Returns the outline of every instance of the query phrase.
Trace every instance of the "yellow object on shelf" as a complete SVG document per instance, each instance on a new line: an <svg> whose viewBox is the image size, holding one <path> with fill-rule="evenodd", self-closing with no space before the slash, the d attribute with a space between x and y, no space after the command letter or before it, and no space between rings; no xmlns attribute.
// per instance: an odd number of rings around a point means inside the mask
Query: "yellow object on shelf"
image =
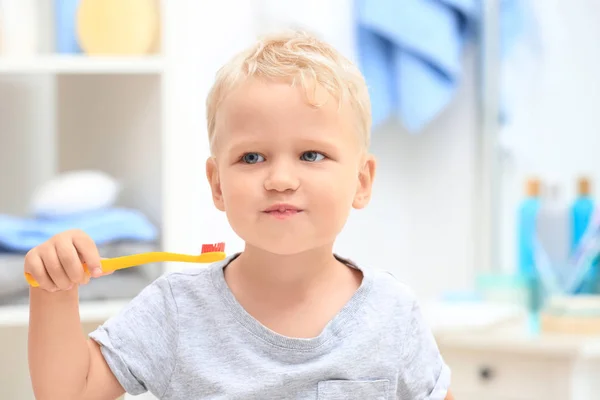
<svg viewBox="0 0 600 400"><path fill-rule="evenodd" d="M600 335L600 317L566 316L558 316L545 313L542 313L541 318L541 331L544 333L569 334L578 335L591 335L596 336Z"/></svg>
<svg viewBox="0 0 600 400"><path fill-rule="evenodd" d="M576 296L553 296L549 299L546 307L541 316L541 324L542 332L551 333L570 334L593 335L600 335L600 296L596 295L578 295Z"/></svg>
<svg viewBox="0 0 600 400"><path fill-rule="evenodd" d="M85 53L91 55L142 55L149 54L157 46L160 22L160 3L155 0L81 0L78 8L76 26L79 43Z"/></svg>

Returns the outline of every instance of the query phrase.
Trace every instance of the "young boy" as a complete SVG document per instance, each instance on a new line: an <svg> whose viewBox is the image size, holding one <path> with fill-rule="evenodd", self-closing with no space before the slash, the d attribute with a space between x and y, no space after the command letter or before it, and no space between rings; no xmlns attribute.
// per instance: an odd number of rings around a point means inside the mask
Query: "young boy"
<svg viewBox="0 0 600 400"><path fill-rule="evenodd" d="M136 395L148 391L162 399L425 399L440 400L452 398L448 391L450 374L409 290L386 272L355 264L333 253L333 245L352 208L361 209L369 202L375 170L375 159L369 154L370 104L366 85L358 70L326 43L300 33L265 39L237 56L220 71L207 101L208 131L212 155L207 162L206 171L215 207L225 212L233 229L245 242L244 251L207 267L166 274L147 287L120 313L86 337L82 334L78 310L78 286L89 281L82 271L81 260L93 269L92 277L99 277L100 258L94 242L83 232L66 232L32 250L26 257L25 271L31 273L42 286L31 289L29 346L31 379L37 399L114 399L125 392Z"/></svg>

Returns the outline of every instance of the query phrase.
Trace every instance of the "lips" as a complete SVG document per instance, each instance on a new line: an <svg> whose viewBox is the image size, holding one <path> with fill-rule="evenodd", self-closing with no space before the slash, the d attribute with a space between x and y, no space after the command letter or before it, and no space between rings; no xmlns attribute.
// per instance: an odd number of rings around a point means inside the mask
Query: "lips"
<svg viewBox="0 0 600 400"><path fill-rule="evenodd" d="M264 212L297 212L302 211L297 207L289 204L281 203L279 204L275 204L271 206L264 210Z"/></svg>
<svg viewBox="0 0 600 400"><path fill-rule="evenodd" d="M281 204L275 204L271 206L264 210L264 212L272 216L282 219L296 215L302 211L301 209L293 205L280 203Z"/></svg>

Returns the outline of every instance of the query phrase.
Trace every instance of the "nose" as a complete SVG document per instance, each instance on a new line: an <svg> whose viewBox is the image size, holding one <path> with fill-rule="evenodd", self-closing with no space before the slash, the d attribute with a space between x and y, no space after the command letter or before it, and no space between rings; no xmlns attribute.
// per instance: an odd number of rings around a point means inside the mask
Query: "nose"
<svg viewBox="0 0 600 400"><path fill-rule="evenodd" d="M286 162L281 162L277 163L273 163L268 170L268 174L264 182L264 186L265 190L270 191L284 192L289 190L294 191L298 189L300 182L298 175L293 166Z"/></svg>

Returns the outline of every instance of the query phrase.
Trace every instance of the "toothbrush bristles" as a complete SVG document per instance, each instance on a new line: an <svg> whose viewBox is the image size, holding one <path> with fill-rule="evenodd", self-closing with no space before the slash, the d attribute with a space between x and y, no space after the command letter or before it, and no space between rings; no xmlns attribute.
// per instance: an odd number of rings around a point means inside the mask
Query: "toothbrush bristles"
<svg viewBox="0 0 600 400"><path fill-rule="evenodd" d="M224 252L225 248L225 243L223 242L219 242L221 243L208 244L204 244L203 243L201 252L204 254L204 253L217 252Z"/></svg>

